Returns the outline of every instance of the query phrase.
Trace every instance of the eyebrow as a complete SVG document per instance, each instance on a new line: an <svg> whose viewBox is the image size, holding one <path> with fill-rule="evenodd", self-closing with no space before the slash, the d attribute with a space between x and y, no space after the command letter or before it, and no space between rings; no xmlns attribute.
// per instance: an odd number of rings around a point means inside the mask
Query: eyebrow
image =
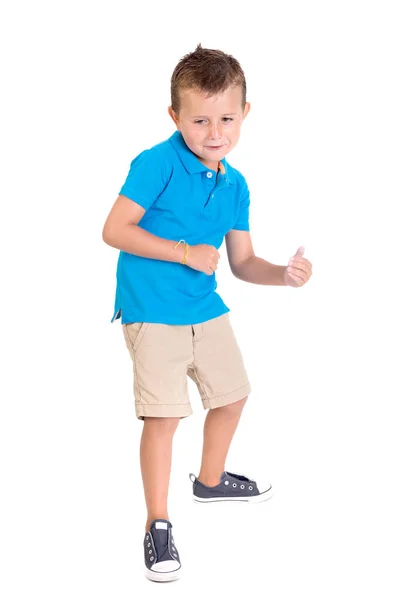
<svg viewBox="0 0 400 600"><path fill-rule="evenodd" d="M193 116L190 118L210 118L206 115L200 115L198 116ZM235 116L238 114L233 112L231 113L226 113L221 116L228 116L235 115Z"/></svg>

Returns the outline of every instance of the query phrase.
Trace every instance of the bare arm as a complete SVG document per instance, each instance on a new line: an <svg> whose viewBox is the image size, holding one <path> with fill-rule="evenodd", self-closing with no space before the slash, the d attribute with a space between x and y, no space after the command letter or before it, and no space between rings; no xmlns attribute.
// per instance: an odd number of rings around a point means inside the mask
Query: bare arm
<svg viewBox="0 0 400 600"><path fill-rule="evenodd" d="M236 277L244 281L255 284L283 286L287 285L284 280L284 275L286 268L285 266L277 265L271 263L259 257L255 256L243 262L237 270L235 274Z"/></svg>
<svg viewBox="0 0 400 600"><path fill-rule="evenodd" d="M180 240L169 240L153 235L137 225L145 213L145 209L137 203L120 194L111 210L103 228L102 238L105 243L113 247L128 253L144 257L173 262L182 262L184 255L184 244L180 244L174 251L174 246Z"/></svg>
<svg viewBox="0 0 400 600"><path fill-rule="evenodd" d="M271 263L259 257L255 256L250 233L248 231L232 230L226 235L226 245L228 258L231 270L235 277L244 281L251 283L266 285L287 285L284 280L285 266L277 265Z"/></svg>

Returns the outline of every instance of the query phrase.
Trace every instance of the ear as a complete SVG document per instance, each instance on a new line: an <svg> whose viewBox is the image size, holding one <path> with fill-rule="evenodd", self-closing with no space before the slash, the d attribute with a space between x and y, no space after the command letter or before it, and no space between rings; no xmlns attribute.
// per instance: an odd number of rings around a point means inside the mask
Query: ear
<svg viewBox="0 0 400 600"><path fill-rule="evenodd" d="M246 101L243 113L243 120L245 119L249 111L250 111L251 105L248 101L247 103Z"/></svg>
<svg viewBox="0 0 400 600"><path fill-rule="evenodd" d="M173 110L171 105L168 108L168 112L175 124L178 130L179 130L179 118Z"/></svg>

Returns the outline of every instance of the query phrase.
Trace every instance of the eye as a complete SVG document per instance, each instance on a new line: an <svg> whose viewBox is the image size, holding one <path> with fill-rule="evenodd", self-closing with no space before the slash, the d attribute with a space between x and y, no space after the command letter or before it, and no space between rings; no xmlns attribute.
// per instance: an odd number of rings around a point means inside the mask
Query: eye
<svg viewBox="0 0 400 600"><path fill-rule="evenodd" d="M224 117L223 120L225 122L229 122L233 121L233 118L228 117ZM196 119L195 124L201 124L205 122L205 120L203 119L199 120L197 120Z"/></svg>

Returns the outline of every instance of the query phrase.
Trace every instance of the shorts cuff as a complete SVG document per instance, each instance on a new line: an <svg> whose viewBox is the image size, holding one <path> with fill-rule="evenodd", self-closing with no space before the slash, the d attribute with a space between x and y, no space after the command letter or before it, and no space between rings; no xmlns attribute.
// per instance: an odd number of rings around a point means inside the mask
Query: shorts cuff
<svg viewBox="0 0 400 600"><path fill-rule="evenodd" d="M249 383L248 383L243 386L227 394L222 395L211 398L202 399L203 407L205 409L211 409L221 407L235 402L240 400L249 395L251 391L251 387Z"/></svg>
<svg viewBox="0 0 400 600"><path fill-rule="evenodd" d="M174 404L170 405L166 404L139 404L135 403L135 409L137 418L144 421L144 417L178 417L183 418L192 415L193 413L190 403L186 404Z"/></svg>

